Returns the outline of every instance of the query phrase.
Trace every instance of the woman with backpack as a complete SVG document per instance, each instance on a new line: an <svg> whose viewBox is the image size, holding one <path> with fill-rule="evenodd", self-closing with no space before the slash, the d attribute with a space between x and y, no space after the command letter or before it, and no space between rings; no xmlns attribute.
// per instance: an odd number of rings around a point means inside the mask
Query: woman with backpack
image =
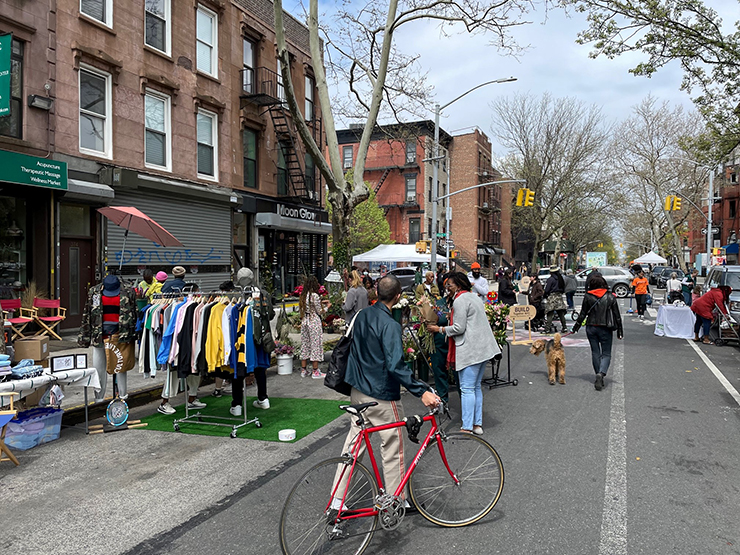
<svg viewBox="0 0 740 555"><path fill-rule="evenodd" d="M577 321L573 328L573 333L577 333L585 319L587 337L590 345L592 356L592 363L596 377L594 385L596 390L601 391L604 386L604 381L610 365L614 330L616 330L618 339L623 339L623 328L618 304L615 296L609 292L608 286L603 276L594 276L589 283Z"/></svg>

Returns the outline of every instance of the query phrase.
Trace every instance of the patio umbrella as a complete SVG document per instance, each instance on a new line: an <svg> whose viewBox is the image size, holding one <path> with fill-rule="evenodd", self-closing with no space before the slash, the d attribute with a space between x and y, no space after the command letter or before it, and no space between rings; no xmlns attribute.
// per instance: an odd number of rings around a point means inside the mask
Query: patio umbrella
<svg viewBox="0 0 740 555"><path fill-rule="evenodd" d="M126 240L129 230L164 247L183 246L181 242L165 229L151 218L134 207L130 207L108 206L97 210L115 224L125 229L124 237L119 266L119 270L121 269Z"/></svg>

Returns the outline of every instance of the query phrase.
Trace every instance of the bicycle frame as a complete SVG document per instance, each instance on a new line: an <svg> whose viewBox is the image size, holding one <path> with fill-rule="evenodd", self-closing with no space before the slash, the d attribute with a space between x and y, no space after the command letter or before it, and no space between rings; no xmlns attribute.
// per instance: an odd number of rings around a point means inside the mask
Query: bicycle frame
<svg viewBox="0 0 740 555"><path fill-rule="evenodd" d="M362 427L350 451L352 462L347 480L349 486L356 465L358 461L358 454L363 443L368 452L376 482L380 487L381 492L385 492L384 486L369 437L373 433L401 427L405 427L405 422L401 421L373 427L365 427L363 419ZM399 496L406 486L421 457L434 437L438 439L437 444L441 458L445 467L456 484L461 483L449 466L442 443L442 432L438 424L434 413L423 416L423 422L431 421L431 427L413 460L406 471L394 495ZM379 514L379 508L375 506L370 508L339 510L335 522L357 518L372 517ZM328 511L342 480L339 478L331 493L330 499L324 511ZM347 489L342 495L340 508L344 506Z"/></svg>

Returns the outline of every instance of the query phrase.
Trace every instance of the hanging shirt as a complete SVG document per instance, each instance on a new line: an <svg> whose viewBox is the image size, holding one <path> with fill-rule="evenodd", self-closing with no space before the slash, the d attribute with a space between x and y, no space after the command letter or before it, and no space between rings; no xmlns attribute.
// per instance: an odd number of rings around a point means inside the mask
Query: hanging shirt
<svg viewBox="0 0 740 555"><path fill-rule="evenodd" d="M170 316L165 329L157 356L157 362L160 364L167 364L168 362L173 341L177 319L177 315L181 307L185 306L186 300L173 306ZM169 309L165 311L165 317L166 319Z"/></svg>
<svg viewBox="0 0 740 555"><path fill-rule="evenodd" d="M211 310L207 331L206 346L206 359L209 373L219 370L223 366L224 354L224 338L222 326L222 317L226 306L221 303L217 303Z"/></svg>

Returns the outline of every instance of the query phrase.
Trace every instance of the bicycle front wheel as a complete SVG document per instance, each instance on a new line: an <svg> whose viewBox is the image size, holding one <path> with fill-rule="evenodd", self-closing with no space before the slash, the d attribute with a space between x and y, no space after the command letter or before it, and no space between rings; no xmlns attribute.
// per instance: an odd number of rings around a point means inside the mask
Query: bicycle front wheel
<svg viewBox="0 0 740 555"><path fill-rule="evenodd" d="M348 476L352 466L347 466L342 458L333 458L319 463L305 473L293 487L285 503L280 520L280 540L283 553L287 555L359 555L364 552L371 540L377 525L377 515L345 520L335 523L338 511L328 509L335 478L338 470ZM369 469L357 462L347 486L343 512L373 507L379 489ZM342 492L337 490L336 496L341 496Z"/></svg>
<svg viewBox="0 0 740 555"><path fill-rule="evenodd" d="M441 445L450 469L459 480L459 484L455 482L440 456L439 438L433 440L420 460L409 481L409 491L411 498L419 511L427 520L444 527L458 527L472 524L487 515L497 503L501 495L504 482L504 470L500 457L490 444L478 436L464 433L453 433L448 435Z"/></svg>

